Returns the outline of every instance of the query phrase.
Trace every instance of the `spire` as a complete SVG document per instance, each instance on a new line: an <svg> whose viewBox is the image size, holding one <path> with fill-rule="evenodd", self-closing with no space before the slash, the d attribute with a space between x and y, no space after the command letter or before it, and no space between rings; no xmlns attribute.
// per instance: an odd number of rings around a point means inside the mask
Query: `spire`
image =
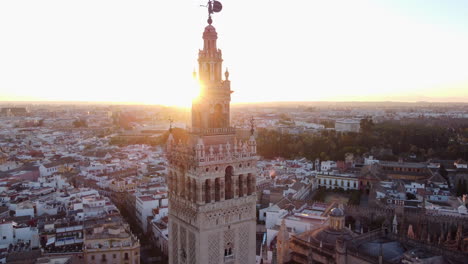
<svg viewBox="0 0 468 264"><path fill-rule="evenodd" d="M198 158L204 158L205 154L205 148L203 140L201 137L198 137L196 148L196 154Z"/></svg>
<svg viewBox="0 0 468 264"><path fill-rule="evenodd" d="M226 69L226 70L224 74L225 74L225 81L229 81L229 72L227 68Z"/></svg>
<svg viewBox="0 0 468 264"><path fill-rule="evenodd" d="M170 153L173 148L174 142L174 138L172 132L170 132L166 143L166 151Z"/></svg>
<svg viewBox="0 0 468 264"><path fill-rule="evenodd" d="M283 217L280 228L277 235L277 257L278 259L277 263L280 264L286 263L289 259L289 234L285 223L285 219Z"/></svg>
<svg viewBox="0 0 468 264"><path fill-rule="evenodd" d="M252 136L253 136L255 131L254 127L255 123L254 124L255 120L253 116L252 116L250 120L251 129L250 131Z"/></svg>
<svg viewBox="0 0 468 264"><path fill-rule="evenodd" d="M206 84L211 82L215 82L221 81L222 70L221 66L222 62L222 58L221 51L217 47L217 38L218 38L216 30L212 23L211 15L215 12L219 12L222 8L221 4L217 1L209 1L207 5L209 18L208 19L208 24L205 28L203 35L204 44L203 48L200 52L199 57L199 78L201 82Z"/></svg>
<svg viewBox="0 0 468 264"><path fill-rule="evenodd" d="M195 67L192 73L193 79L196 80L197 78L197 73Z"/></svg>
<svg viewBox="0 0 468 264"><path fill-rule="evenodd" d="M168 138L166 142L166 151L169 152L172 150L175 143L175 140L173 136L172 130L173 119L171 118L168 119L169 123L169 130L168 128L169 133Z"/></svg>
<svg viewBox="0 0 468 264"><path fill-rule="evenodd" d="M415 235L413 230L413 226L410 224L408 229L408 233L407 234L408 238L413 239L415 239Z"/></svg>

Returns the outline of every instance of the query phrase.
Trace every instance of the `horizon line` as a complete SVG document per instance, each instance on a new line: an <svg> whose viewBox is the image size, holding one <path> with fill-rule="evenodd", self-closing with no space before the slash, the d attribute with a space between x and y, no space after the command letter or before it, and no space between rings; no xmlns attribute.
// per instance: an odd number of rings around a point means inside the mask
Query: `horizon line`
<svg viewBox="0 0 468 264"><path fill-rule="evenodd" d="M388 103L411 104L420 104L424 103L429 104L467 104L468 106L468 101L443 101L421 100L416 101L392 100L375 100L371 101L363 100L324 100L298 101L292 100L290 101L266 101L244 102L234 102L230 104L234 106L237 105L272 104L289 104L293 103L300 104L306 104L317 103L321 104L328 103L341 103L339 104L352 103L362 104L371 103ZM191 106L169 105L158 103L131 102L115 101L98 101L76 100L19 100L15 101L11 100L4 101L0 101L0 105L11 104L67 104L71 105L75 104L88 105L125 105L148 106L160 106L164 107L187 108L191 108Z"/></svg>

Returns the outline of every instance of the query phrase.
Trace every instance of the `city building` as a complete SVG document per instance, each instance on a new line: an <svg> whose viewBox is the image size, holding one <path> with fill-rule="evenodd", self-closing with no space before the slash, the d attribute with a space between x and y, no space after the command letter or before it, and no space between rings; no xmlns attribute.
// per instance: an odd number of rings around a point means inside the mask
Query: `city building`
<svg viewBox="0 0 468 264"><path fill-rule="evenodd" d="M102 223L93 223L86 227L84 238L84 247L83 251L85 262L89 264L107 263L140 264L140 245L139 241L130 231L128 225L119 220L108 218L111 220L107 220Z"/></svg>
<svg viewBox="0 0 468 264"><path fill-rule="evenodd" d="M284 228L280 228L278 235L278 242L276 248L278 264L289 263L335 263L339 264L352 263L372 264L381 263L466 263L466 245L462 238L462 226L458 226L455 239L447 235L447 240L442 239L431 244L431 233L424 235L419 240L417 233L413 231L412 224L408 228L406 232L399 233L400 225L398 218L395 214L392 221L385 221L382 227L366 233L358 234L345 226L345 211L340 208L335 208L330 211L328 225L297 234L285 234Z"/></svg>
<svg viewBox="0 0 468 264"><path fill-rule="evenodd" d="M148 230L148 217L152 215L152 210L159 207L159 200L149 195L143 195L139 196L136 196L136 219L145 234Z"/></svg>
<svg viewBox="0 0 468 264"><path fill-rule="evenodd" d="M151 222L152 233L152 237L153 241L162 253L166 256L168 256L169 252L168 245L169 247L168 226L168 218L167 216L160 219L161 220Z"/></svg>
<svg viewBox="0 0 468 264"><path fill-rule="evenodd" d="M330 161L322 161L320 164L320 171L330 171L334 169L338 169L336 168L338 167L337 162L333 161L328 160Z"/></svg>
<svg viewBox="0 0 468 264"><path fill-rule="evenodd" d="M330 189L340 188L346 190L359 190L359 184L358 175L351 173L326 172L321 172L316 175L318 186L323 187Z"/></svg>
<svg viewBox="0 0 468 264"><path fill-rule="evenodd" d="M136 183L122 178L117 178L119 179L112 180L108 186L109 189L114 192L126 192L134 190L136 187Z"/></svg>
<svg viewBox="0 0 468 264"><path fill-rule="evenodd" d="M353 132L358 133L360 130L360 121L358 120L353 120L347 119L345 120L336 120L335 123L335 130L341 132Z"/></svg>

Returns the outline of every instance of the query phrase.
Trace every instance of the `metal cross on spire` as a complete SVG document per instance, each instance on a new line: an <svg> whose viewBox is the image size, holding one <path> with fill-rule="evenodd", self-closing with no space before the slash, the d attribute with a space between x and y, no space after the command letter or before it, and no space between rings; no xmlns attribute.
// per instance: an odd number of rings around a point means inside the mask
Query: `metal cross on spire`
<svg viewBox="0 0 468 264"><path fill-rule="evenodd" d="M207 23L211 25L212 24L212 20L211 16L212 14L220 12L222 9L222 5L219 1L213 0L209 0L206 6L201 5L204 7L207 7L208 9L208 18Z"/></svg>

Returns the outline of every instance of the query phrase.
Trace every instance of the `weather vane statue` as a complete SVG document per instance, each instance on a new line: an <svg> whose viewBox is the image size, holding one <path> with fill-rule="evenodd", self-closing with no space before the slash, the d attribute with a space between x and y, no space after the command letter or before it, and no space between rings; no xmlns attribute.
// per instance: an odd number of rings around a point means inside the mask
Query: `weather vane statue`
<svg viewBox="0 0 468 264"><path fill-rule="evenodd" d="M212 14L220 12L222 9L222 5L219 1L212 0L208 1L208 2L206 6L201 5L204 7L207 7L208 9L208 24L212 25L212 20L211 16Z"/></svg>

